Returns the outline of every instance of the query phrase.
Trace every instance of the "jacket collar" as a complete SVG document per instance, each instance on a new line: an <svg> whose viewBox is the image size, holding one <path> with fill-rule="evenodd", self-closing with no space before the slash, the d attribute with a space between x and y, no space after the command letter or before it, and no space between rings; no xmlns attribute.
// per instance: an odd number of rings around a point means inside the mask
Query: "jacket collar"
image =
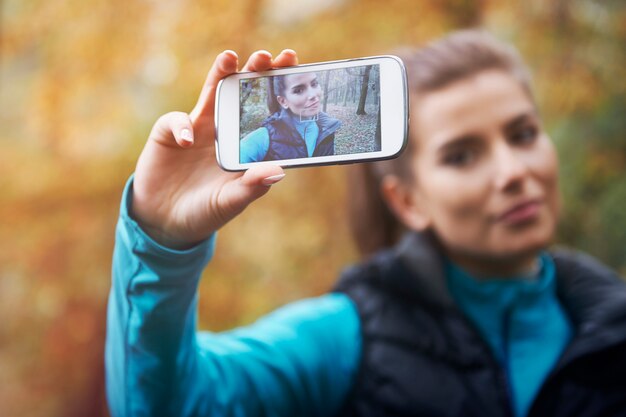
<svg viewBox="0 0 626 417"><path fill-rule="evenodd" d="M336 132L342 125L341 121L326 114L328 113L320 112L316 122L319 128L319 131L317 144L325 138ZM279 112L274 113L263 122L264 127L268 123L280 120L296 132L297 132L295 118L298 116L294 116L292 112L284 108Z"/></svg>
<svg viewBox="0 0 626 417"><path fill-rule="evenodd" d="M572 343L565 353L561 362L564 363L574 358L599 350L626 343L626 284L616 273L590 256L579 252L560 249L552 252L557 271L557 293L576 328L576 335Z"/></svg>
<svg viewBox="0 0 626 417"><path fill-rule="evenodd" d="M318 143L327 137L335 133L341 126L342 122L339 120L330 116L326 113L320 111L317 122L320 129L320 133L318 136Z"/></svg>
<svg viewBox="0 0 626 417"><path fill-rule="evenodd" d="M404 290L412 294L418 301L439 309L456 309L455 303L447 287L445 277L445 259L432 235L425 233L408 232L397 247L397 253L401 263L409 270L412 277L409 288Z"/></svg>
<svg viewBox="0 0 626 417"><path fill-rule="evenodd" d="M574 339L562 358L561 363L565 363L577 357L626 342L626 284L616 273L589 256L579 252L560 250L550 252L556 267L557 295L568 313L576 332ZM445 277L445 260L434 238L428 234L411 232L406 235L396 248L396 253L404 267L410 271L411 278L408 283L399 276L390 277L389 285L395 287L398 293L402 293L414 301L441 310L458 310L447 287Z"/></svg>

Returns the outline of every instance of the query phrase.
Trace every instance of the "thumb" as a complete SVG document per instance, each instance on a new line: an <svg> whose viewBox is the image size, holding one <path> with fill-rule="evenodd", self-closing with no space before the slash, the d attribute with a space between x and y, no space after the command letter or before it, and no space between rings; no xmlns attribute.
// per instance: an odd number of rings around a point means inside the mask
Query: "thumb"
<svg viewBox="0 0 626 417"><path fill-rule="evenodd" d="M274 165L260 165L249 169L240 177L228 184L223 193L225 200L230 202L230 206L237 212L240 212L250 203L259 198L269 191L272 185L282 180L286 176L283 170L280 166Z"/></svg>
<svg viewBox="0 0 626 417"><path fill-rule="evenodd" d="M286 175L281 167L276 165L264 165L260 166L256 166L248 169L240 179L243 186L254 187L261 186L268 187L280 181Z"/></svg>

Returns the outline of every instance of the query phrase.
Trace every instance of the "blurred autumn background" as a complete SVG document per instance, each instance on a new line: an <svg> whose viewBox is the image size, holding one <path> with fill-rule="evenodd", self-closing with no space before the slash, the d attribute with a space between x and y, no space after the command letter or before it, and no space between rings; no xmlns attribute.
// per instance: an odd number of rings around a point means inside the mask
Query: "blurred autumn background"
<svg viewBox="0 0 626 417"><path fill-rule="evenodd" d="M190 0L168 1L144 0L0 0L0 342L0 415L5 416L99 416L107 414L103 388L103 350L106 302L110 279L110 264L120 195L155 118L170 110L190 110L214 56L226 48L236 50L243 58L259 47L277 53L285 47L297 50L303 63L386 53L400 45L416 45L456 28L481 25L518 46L533 70L535 86L544 121L560 152L565 209L558 242L590 252L626 274L626 11L622 0L580 1L356 0ZM221 231L217 253L201 285L200 326L216 331L245 323L287 301L327 291L343 265L357 260L345 223L344 170L336 167L290 170L284 183Z"/></svg>

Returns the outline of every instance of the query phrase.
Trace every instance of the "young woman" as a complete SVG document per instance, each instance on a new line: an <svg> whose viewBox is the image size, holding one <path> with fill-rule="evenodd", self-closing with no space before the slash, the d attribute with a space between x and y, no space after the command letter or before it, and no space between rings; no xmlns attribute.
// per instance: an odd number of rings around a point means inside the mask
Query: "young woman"
<svg viewBox="0 0 626 417"><path fill-rule="evenodd" d="M540 121L524 67L514 51L480 32L459 32L405 56L411 91L411 135L409 148L395 161L359 166L353 202L361 211L354 228L357 242L370 259L346 271L331 294L289 305L252 325L223 334L196 332L196 290L200 274L213 253L216 231L285 176L281 168L272 165L252 168L242 175L222 172L215 163L213 145L213 92L218 80L237 69L236 55L228 51L218 56L197 105L190 114L171 113L158 120L124 194L117 234L106 346L107 392L112 415L310 416L624 416L626 407L626 286L616 274L584 254L546 251L554 235L559 212L556 153ZM253 54L244 68L254 70L297 64L294 52L284 50L274 61L266 51Z"/></svg>
<svg viewBox="0 0 626 417"><path fill-rule="evenodd" d="M240 163L268 160L281 160L317 156L334 155L334 142L335 132L341 127L341 122L321 111L322 90L316 73L309 73L274 76L270 83L268 104L272 115L264 120L261 127L250 133L240 141Z"/></svg>

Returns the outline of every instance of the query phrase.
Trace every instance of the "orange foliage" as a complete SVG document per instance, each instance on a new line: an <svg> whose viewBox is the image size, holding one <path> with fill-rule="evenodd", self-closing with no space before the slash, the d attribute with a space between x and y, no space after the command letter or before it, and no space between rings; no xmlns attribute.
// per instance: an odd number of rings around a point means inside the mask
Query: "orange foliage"
<svg viewBox="0 0 626 417"><path fill-rule="evenodd" d="M120 194L154 120L165 111L191 109L213 57L223 49L235 49L243 60L253 50L263 48L275 53L287 47L298 50L302 63L386 53L399 46L421 43L460 26L481 23L501 37L518 44L534 69L540 106L553 125L574 115L596 111L609 95L624 90L624 16L599 3L561 8L566 2L527 1L513 7L502 2L367 0L320 1L314 6L303 0L232 0L169 2L126 0L55 2L2 2L0 81L1 124L0 153L0 313L4 318L0 331L0 411L6 416L97 416L106 414L103 386L103 351L106 302L110 279L110 266ZM280 186L220 232L217 253L201 285L200 325L216 331L247 322L289 300L322 293L330 288L341 268L356 258L345 224L344 170L336 167L291 170ZM589 160L590 176L624 172L624 159L608 153Z"/></svg>

